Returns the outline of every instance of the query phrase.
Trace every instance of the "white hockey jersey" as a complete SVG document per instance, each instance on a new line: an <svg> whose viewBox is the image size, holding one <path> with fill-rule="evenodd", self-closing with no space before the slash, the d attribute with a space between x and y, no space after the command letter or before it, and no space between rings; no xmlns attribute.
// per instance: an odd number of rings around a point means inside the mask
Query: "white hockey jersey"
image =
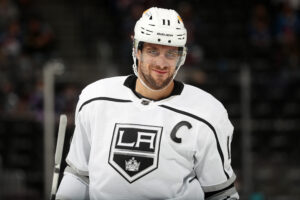
<svg viewBox="0 0 300 200"><path fill-rule="evenodd" d="M170 97L157 101L153 101L142 97L134 91L136 81L136 77L132 75L127 77L117 77L100 80L88 86L82 91L76 110L75 122L76 126L69 153L66 160L68 164L78 173L89 177L89 199L113 200L124 199L204 199L204 193L221 190L233 184L235 175L231 167L230 147L233 131L233 127L228 118L227 112L221 103L208 93L198 88L175 81L174 89ZM62 190L58 192L63 194Z"/></svg>

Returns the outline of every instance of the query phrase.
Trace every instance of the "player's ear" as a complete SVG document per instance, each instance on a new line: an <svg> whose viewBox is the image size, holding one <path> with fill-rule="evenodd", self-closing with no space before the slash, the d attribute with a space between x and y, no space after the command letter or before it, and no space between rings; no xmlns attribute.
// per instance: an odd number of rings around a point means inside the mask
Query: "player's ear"
<svg viewBox="0 0 300 200"><path fill-rule="evenodd" d="M137 49L136 53L136 57L139 61L140 60L141 54L141 50Z"/></svg>

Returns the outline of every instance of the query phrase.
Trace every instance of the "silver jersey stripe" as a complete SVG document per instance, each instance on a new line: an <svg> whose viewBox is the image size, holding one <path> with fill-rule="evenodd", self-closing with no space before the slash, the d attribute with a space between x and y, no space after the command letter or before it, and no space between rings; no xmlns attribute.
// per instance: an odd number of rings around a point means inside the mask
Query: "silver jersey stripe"
<svg viewBox="0 0 300 200"><path fill-rule="evenodd" d="M89 185L89 178L88 176L84 176L79 174L72 168L68 166L67 166L65 170L65 172L71 173L72 174L78 178L79 178L81 182L82 180L85 184Z"/></svg>
<svg viewBox="0 0 300 200"><path fill-rule="evenodd" d="M235 181L236 177L237 176L233 173L231 177L225 182L217 185L209 186L202 186L203 191L206 192L212 192L216 191L221 190L229 186Z"/></svg>
<svg viewBox="0 0 300 200"><path fill-rule="evenodd" d="M72 162L67 159L66 158L66 162L76 173L77 174L84 176L89 176L89 175L88 171L79 170L79 169L75 167L75 166Z"/></svg>

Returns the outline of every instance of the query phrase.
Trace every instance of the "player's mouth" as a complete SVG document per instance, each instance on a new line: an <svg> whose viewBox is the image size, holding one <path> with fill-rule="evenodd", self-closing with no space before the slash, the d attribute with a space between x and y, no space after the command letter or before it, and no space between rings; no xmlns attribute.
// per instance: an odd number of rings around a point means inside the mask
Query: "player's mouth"
<svg viewBox="0 0 300 200"><path fill-rule="evenodd" d="M166 70L154 69L153 69L152 68L153 71L159 74L165 74L169 71Z"/></svg>

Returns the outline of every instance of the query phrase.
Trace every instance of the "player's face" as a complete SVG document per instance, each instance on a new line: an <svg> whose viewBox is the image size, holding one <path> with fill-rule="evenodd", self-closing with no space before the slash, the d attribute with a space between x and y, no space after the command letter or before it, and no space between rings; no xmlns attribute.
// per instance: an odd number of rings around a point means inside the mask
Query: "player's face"
<svg viewBox="0 0 300 200"><path fill-rule="evenodd" d="M156 44L144 43L143 49L142 51L138 50L137 57L139 61L138 69L139 77L143 80L145 84L152 89L157 90L161 89L167 86L172 80L179 57L178 47L174 47L161 45Z"/></svg>

